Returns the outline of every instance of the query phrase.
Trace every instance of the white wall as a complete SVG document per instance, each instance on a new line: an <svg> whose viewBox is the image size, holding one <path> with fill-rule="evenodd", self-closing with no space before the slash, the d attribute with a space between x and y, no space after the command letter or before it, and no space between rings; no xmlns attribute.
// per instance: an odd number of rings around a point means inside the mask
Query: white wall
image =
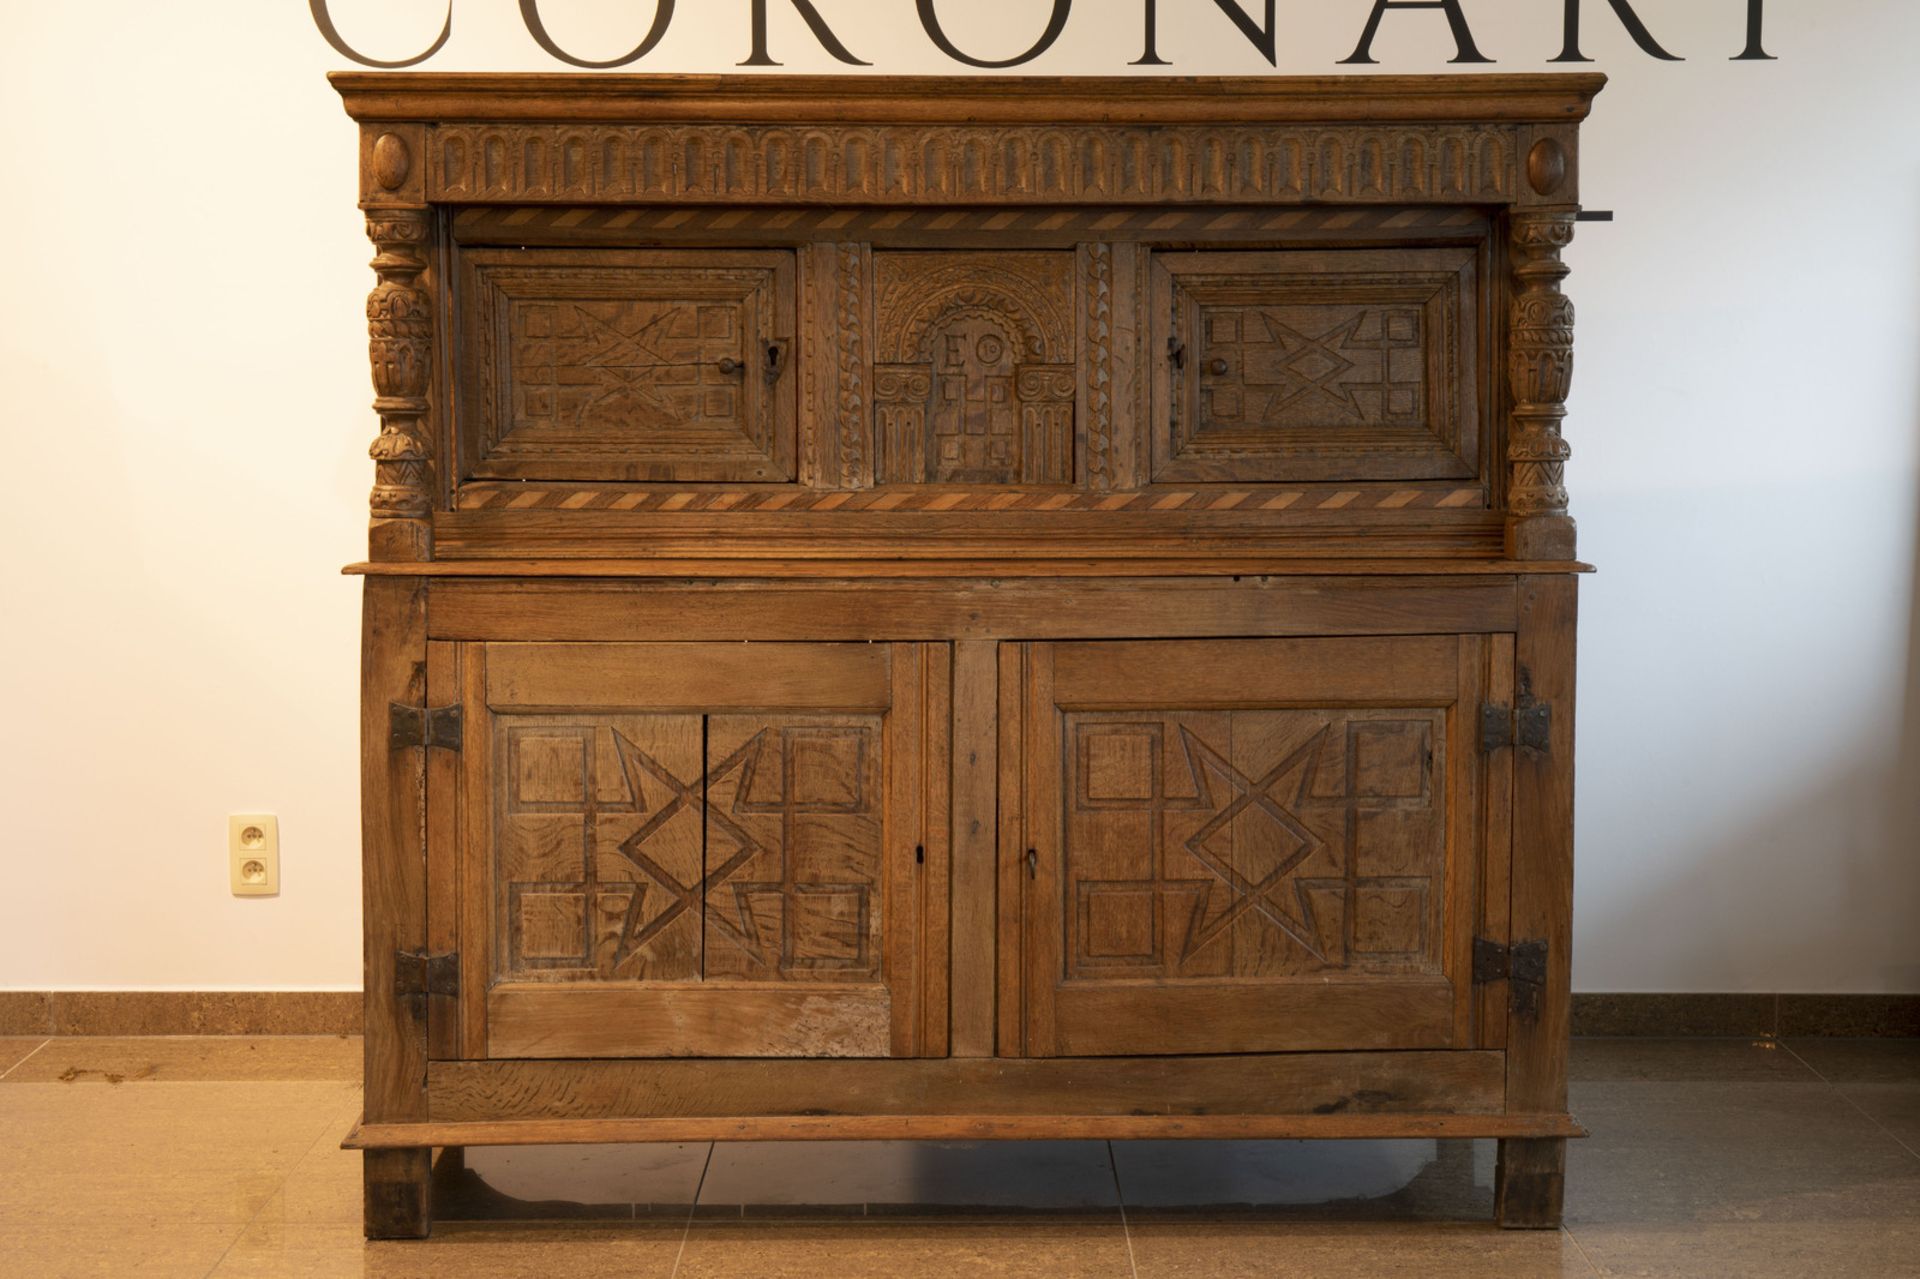
<svg viewBox="0 0 1920 1279"><path fill-rule="evenodd" d="M15 7L0 55L7 268L0 281L0 393L5 433L0 768L0 988L351 988L357 986L356 587L333 571L361 553L373 431L362 312L369 252L354 205L354 133L321 73L342 64L292 0L88 0ZM1745 0L1638 0L1637 9L1686 63L1656 63L1631 46L1600 0L1589 0L1587 51L1614 78L1586 135L1586 197L1621 221L1585 229L1570 254L1581 323L1571 478L1586 556L1602 566L1584 594L1576 986L1589 990L1920 991L1920 700L1914 635L1916 487L1920 487L1920 6L1897 0L1770 5L1771 65L1727 62L1743 43ZM557 69L528 39L509 0L457 0L454 41L424 69ZM1080 0L1065 37L1032 73L1119 73L1139 51L1139 0ZM897 2L817 0L856 51L889 72L953 72ZM1260 73L1267 67L1206 0L1163 0L1162 51L1181 73ZM1559 47L1559 7L1543 0L1465 0L1482 47L1506 71L1542 70ZM746 55L746 0L687 5L645 69L723 71ZM1356 42L1368 0L1282 0L1282 71L1328 73ZM282 816L284 893L270 900L227 895L224 813L256 807ZM339 26L371 56L406 57L438 31L443 0L334 0ZM587 57L631 47L652 10L637 0L544 0L555 36ZM1013 52L1043 25L1038 0L942 0L954 40L983 54ZM1376 49L1383 72L1455 70L1437 13L1393 15ZM792 70L840 70L774 0L774 51Z"/></svg>

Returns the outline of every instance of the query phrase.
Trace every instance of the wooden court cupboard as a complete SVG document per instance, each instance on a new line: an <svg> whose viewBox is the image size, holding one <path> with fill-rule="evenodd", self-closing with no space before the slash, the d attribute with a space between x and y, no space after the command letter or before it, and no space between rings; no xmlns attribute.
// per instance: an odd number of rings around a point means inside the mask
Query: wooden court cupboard
<svg viewBox="0 0 1920 1279"><path fill-rule="evenodd" d="M363 613L366 1115L348 1144L365 1149L369 1234L426 1234L430 1150L483 1144L787 1138L1497 1137L1499 1218L1514 1227L1558 1222L1565 1160L1571 862L1576 551L1563 480L1573 312L1560 287L1578 204L1577 130L1603 80L1590 76L1215 80L945 80L341 74L334 80L360 130L360 199L377 253L368 316L379 428Z"/></svg>

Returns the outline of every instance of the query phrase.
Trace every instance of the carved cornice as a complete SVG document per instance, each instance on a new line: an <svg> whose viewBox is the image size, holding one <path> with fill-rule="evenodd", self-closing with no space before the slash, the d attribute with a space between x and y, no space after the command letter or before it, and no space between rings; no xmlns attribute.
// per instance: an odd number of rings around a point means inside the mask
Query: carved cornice
<svg viewBox="0 0 1920 1279"><path fill-rule="evenodd" d="M1117 126L765 125L455 124L429 130L428 198L448 202L640 202L667 201L908 204L976 200L1138 203L1338 200L1348 202L1506 203L1518 193L1519 141L1513 128L1479 123L1238 127L1213 125Z"/></svg>
<svg viewBox="0 0 1920 1279"><path fill-rule="evenodd" d="M1207 123L1256 125L1367 121L1544 123L1584 120L1606 77L1580 73L1415 76L1097 77L700 76L645 74L552 75L340 72L329 76L353 119L364 121L596 121L615 123L788 121L935 124L1052 121L1070 125Z"/></svg>

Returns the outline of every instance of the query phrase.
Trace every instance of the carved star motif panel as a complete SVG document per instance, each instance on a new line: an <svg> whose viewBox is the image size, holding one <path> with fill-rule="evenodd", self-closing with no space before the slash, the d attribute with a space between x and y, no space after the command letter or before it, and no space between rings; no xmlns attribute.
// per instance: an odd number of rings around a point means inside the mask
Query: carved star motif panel
<svg viewBox="0 0 1920 1279"><path fill-rule="evenodd" d="M1179 482L1466 479L1482 470L1476 388L1474 258L1467 249L1267 253L1192 253L1160 255L1155 262L1156 351L1164 361L1156 382L1155 480Z"/></svg>
<svg viewBox="0 0 1920 1279"><path fill-rule="evenodd" d="M1199 977L1284 978L1353 971L1377 974L1440 972L1445 853L1444 713L1433 709L1068 713L1064 723L1067 977L1084 980Z"/></svg>
<svg viewBox="0 0 1920 1279"><path fill-rule="evenodd" d="M882 873L881 730L877 716L718 716L708 721L709 797L707 816L706 974L707 979L869 981L879 971Z"/></svg>
<svg viewBox="0 0 1920 1279"><path fill-rule="evenodd" d="M496 738L501 776L495 820L495 872L502 976L511 979L638 981L786 980L872 982L880 970L883 803L881 793L882 732L880 716L517 715L504 717Z"/></svg>
<svg viewBox="0 0 1920 1279"><path fill-rule="evenodd" d="M463 257L467 368L463 372L466 473L479 478L789 481L794 477L794 416L788 363L793 321L792 254L780 252L598 252L474 250Z"/></svg>
<svg viewBox="0 0 1920 1279"><path fill-rule="evenodd" d="M879 453L877 477L884 482L918 483L1068 484L1074 480L1075 360L1074 259L1072 253L884 252L875 254L875 414Z"/></svg>
<svg viewBox="0 0 1920 1279"><path fill-rule="evenodd" d="M692 715L515 716L502 717L495 736L498 776L494 822L494 864L503 977L697 981L701 973L703 861L702 720Z"/></svg>

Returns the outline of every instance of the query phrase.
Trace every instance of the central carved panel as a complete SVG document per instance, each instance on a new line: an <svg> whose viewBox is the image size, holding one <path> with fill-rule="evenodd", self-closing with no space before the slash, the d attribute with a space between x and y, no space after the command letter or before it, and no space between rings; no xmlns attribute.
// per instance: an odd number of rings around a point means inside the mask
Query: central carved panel
<svg viewBox="0 0 1920 1279"><path fill-rule="evenodd" d="M1072 255L1065 253L890 252L875 254L877 351L875 373L880 482L980 484L1065 484L1073 482L1076 385Z"/></svg>

